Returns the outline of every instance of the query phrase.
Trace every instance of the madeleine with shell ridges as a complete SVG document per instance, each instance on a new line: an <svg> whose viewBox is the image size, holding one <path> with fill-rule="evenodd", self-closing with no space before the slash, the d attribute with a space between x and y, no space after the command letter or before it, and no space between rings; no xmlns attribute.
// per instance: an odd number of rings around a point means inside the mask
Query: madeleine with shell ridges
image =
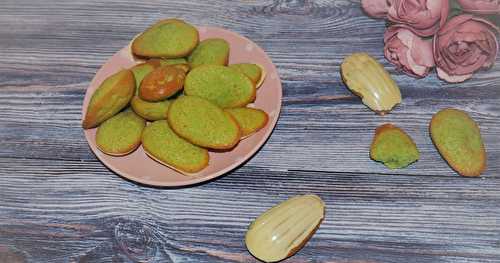
<svg viewBox="0 0 500 263"><path fill-rule="evenodd" d="M215 65L202 65L191 70L187 76L184 85L184 92L186 95L202 97L223 108L241 107L245 106L254 100L256 96L256 89L254 84L245 75L234 69L225 66Z"/></svg>
<svg viewBox="0 0 500 263"><path fill-rule="evenodd" d="M193 96L180 96L171 104L167 114L167 119L171 128L181 137L194 144L205 148L225 150L233 148L238 142L241 136L241 130L235 119L228 113L209 101L199 97Z"/></svg>
<svg viewBox="0 0 500 263"><path fill-rule="evenodd" d="M191 53L197 45L199 41L199 33L195 27L179 19L165 19L167 20L162 20L153 25L132 41L132 53L140 57L161 58L177 58L184 57Z"/></svg>
<svg viewBox="0 0 500 263"><path fill-rule="evenodd" d="M383 115L391 111L397 104L401 103L402 99L400 90L396 83L382 65L375 59L366 53L353 53L344 59L341 65L341 75L344 82L353 93L361 97L363 103L377 113Z"/></svg>
<svg viewBox="0 0 500 263"><path fill-rule="evenodd" d="M295 196L271 208L262 214L251 223L245 236L245 243L247 248L252 255L264 262L277 262L285 259L295 254L303 247L316 231L319 227L325 216L325 205L321 198L316 195L308 194Z"/></svg>
<svg viewBox="0 0 500 263"><path fill-rule="evenodd" d="M461 110L451 108L447 108L440 111L433 116L429 127L432 140L441 155L451 167L453 169L462 176L471 177L480 176L487 166L487 155L481 135L479 127L475 121L465 112Z"/></svg>
<svg viewBox="0 0 500 263"><path fill-rule="evenodd" d="M140 145L142 132L147 122L130 109L126 110L103 122L98 128L96 134L96 145L101 151L109 155L116 156L121 156L126 155L134 151Z"/></svg>
<svg viewBox="0 0 500 263"><path fill-rule="evenodd" d="M120 111L128 105L134 94L136 88L134 75L131 70L122 70L105 79L93 93L87 108L86 114L82 125L84 129L94 128Z"/></svg>
<svg viewBox="0 0 500 263"><path fill-rule="evenodd" d="M174 132L172 130L166 120L160 120L152 123L145 128L143 133L142 140L143 147L147 155L153 159L184 174L196 173L208 166L209 160L208 151L205 149L192 144L180 137Z"/></svg>

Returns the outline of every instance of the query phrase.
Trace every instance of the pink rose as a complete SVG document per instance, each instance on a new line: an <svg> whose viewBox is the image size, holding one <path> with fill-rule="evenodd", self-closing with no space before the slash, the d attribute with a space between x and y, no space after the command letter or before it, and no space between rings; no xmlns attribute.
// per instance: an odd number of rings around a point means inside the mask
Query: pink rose
<svg viewBox="0 0 500 263"><path fill-rule="evenodd" d="M461 5L463 10L467 12L482 14L500 14L500 0L458 0L458 3Z"/></svg>
<svg viewBox="0 0 500 263"><path fill-rule="evenodd" d="M443 79L449 82L462 82L471 77L477 70L489 68L494 64L498 51L498 44L496 34L500 31L497 27L488 21L471 15L464 14L452 18L439 31L434 38L433 47L434 58L437 68L438 76Z"/></svg>
<svg viewBox="0 0 500 263"><path fill-rule="evenodd" d="M445 24L449 10L448 0L361 0L362 7L367 14L374 17L379 18L385 17L389 20L395 23L404 24L410 26L417 35L424 36L431 36L438 31L439 27Z"/></svg>
<svg viewBox="0 0 500 263"><path fill-rule="evenodd" d="M384 51L385 57L400 70L411 76L420 78L426 76L434 65L432 46L432 41L428 40L429 41L424 40L413 32L407 26L401 25L397 25L388 27L384 35L384 44L385 42Z"/></svg>

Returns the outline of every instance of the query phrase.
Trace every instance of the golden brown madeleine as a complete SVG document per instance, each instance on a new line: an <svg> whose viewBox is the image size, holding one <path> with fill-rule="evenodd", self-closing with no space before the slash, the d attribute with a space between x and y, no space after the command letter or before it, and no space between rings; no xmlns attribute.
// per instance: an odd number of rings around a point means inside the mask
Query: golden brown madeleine
<svg viewBox="0 0 500 263"><path fill-rule="evenodd" d="M397 104L401 103L402 98L399 88L390 75L378 61L366 53L355 53L345 58L341 66L341 73L343 81L352 92L362 98L362 102L374 111L382 115L392 110Z"/></svg>
<svg viewBox="0 0 500 263"><path fill-rule="evenodd" d="M399 169L404 168L418 160L420 155L416 145L410 136L400 128L390 124L384 124L377 128L375 134L373 141L370 148L370 156L373 160L381 162L390 169Z"/></svg>
<svg viewBox="0 0 500 263"><path fill-rule="evenodd" d="M265 127L269 119L267 113L259 109L249 108L230 108L224 110L232 115L238 123L242 131L242 139L243 139Z"/></svg>
<svg viewBox="0 0 500 263"><path fill-rule="evenodd" d="M82 125L84 129L94 128L104 121L110 118L127 106L135 92L135 80L134 75L131 70L121 70L121 71L107 78L94 92L88 105L86 114Z"/></svg>
<svg viewBox="0 0 500 263"><path fill-rule="evenodd" d="M109 155L118 156L126 155L132 152L140 145L142 132L146 124L146 121L129 109L122 112L103 122L98 128L96 134L96 145L101 151Z"/></svg>
<svg viewBox="0 0 500 263"><path fill-rule="evenodd" d="M146 63L141 63L137 65L136 65L130 69L133 73L135 78L136 84L136 91L135 95L137 95L138 94L140 85L145 76L150 73L156 68L159 67L154 63L144 62Z"/></svg>
<svg viewBox="0 0 500 263"><path fill-rule="evenodd" d="M303 247L319 227L324 217L325 211L325 206L321 198L316 195L301 195L291 198L268 210L251 223L245 237L245 243L250 253L260 260L266 262L277 262L293 255Z"/></svg>
<svg viewBox="0 0 500 263"><path fill-rule="evenodd" d="M159 162L183 173L196 173L208 166L209 160L209 155L206 149L196 146L183 139L173 132L166 120L160 120L152 123L146 127L143 133L142 140L143 147L147 155Z"/></svg>
<svg viewBox="0 0 500 263"><path fill-rule="evenodd" d="M475 121L465 112L457 109L448 108L440 111L433 116L430 125L431 138L441 155L453 169L463 176L472 177L479 176L486 169L487 163L487 157L486 152L479 128Z"/></svg>
<svg viewBox="0 0 500 263"><path fill-rule="evenodd" d="M199 42L199 35L197 29L191 25L179 19L166 19L158 22L139 35L132 43L132 52L136 55L142 57L180 58L189 55Z"/></svg>
<svg viewBox="0 0 500 263"><path fill-rule="evenodd" d="M147 101L154 102L164 100L171 96L175 94L183 88L184 82L186 76L184 71L174 66L166 65L168 66L162 66L156 69L144 77L144 78L139 89L139 94L140 98Z"/></svg>
<svg viewBox="0 0 500 263"><path fill-rule="evenodd" d="M224 111L216 105L202 98L193 96L181 96L174 100L171 104L167 114L167 119L171 128L181 137L196 145L207 148L224 150L233 148L239 142L241 135L241 131L239 126L232 116L228 113Z"/></svg>

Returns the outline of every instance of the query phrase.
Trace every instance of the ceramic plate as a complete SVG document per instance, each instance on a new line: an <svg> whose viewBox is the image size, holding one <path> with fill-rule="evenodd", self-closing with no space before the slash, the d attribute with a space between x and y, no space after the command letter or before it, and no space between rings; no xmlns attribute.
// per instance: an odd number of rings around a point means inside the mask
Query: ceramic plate
<svg viewBox="0 0 500 263"><path fill-rule="evenodd" d="M232 150L225 152L210 152L209 166L194 175L184 175L153 160L146 155L142 147L125 157L115 157L104 154L97 149L95 138L96 129L84 130L85 136L93 152L106 166L121 176L143 184L158 186L184 186L198 183L218 177L234 169L253 156L266 141L277 122L280 113L282 94L281 82L276 68L270 59L262 49L250 40L233 32L213 27L199 27L200 39L213 38L222 38L229 42L231 49L229 63L256 63L262 65L268 74L263 84L257 91L257 100L249 106L264 110L269 116L269 120L266 126L258 132L243 140ZM82 116L85 116L87 106L94 91L104 79L124 68L129 68L138 63L130 54L130 47L127 46L111 57L98 71L87 90L83 103Z"/></svg>

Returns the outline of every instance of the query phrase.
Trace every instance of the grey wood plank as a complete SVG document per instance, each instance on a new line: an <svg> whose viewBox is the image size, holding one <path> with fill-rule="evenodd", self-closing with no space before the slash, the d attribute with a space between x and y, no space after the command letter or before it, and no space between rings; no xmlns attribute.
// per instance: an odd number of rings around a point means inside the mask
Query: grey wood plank
<svg viewBox="0 0 500 263"><path fill-rule="evenodd" d="M433 114L443 107L456 107L468 111L481 127L488 154L488 169L484 176L498 176L500 161L500 143L497 139L500 135L500 116L497 106L498 98L488 98L485 93L481 99L467 99L459 98L438 100L433 98L425 99L417 97L404 99L406 103L387 116L377 116L360 103L359 99L354 97L328 97L313 101L285 99L283 110L276 129L270 139L260 152L250 161L251 165L282 170L316 170L338 172L361 172L394 173L422 175L430 174L456 176L439 155L428 135L428 125ZM45 88L34 88L29 91L19 91L15 89L0 90L0 119L4 128L0 130L0 138L3 142L3 146L0 150L0 157L31 158L40 158L64 160L96 160L87 144L80 126L80 107L83 99L77 88L61 88L61 92L46 94ZM369 158L369 147L376 127L387 122L391 122L405 129L415 140L421 152L421 160L407 169L397 170L390 170ZM463 91L455 93L450 92L454 97L467 92ZM476 92L472 90L466 97L471 97Z"/></svg>
<svg viewBox="0 0 500 263"><path fill-rule="evenodd" d="M104 1L23 1L3 0L0 9L0 193L0 262L133 262L149 260L153 262L251 262L256 261L246 252L242 240L247 225L262 211L294 194L313 192L323 197L328 205L327 219L306 248L288 262L500 262L499 187L499 141L500 63L489 71L476 74L473 79L461 84L447 84L432 76L422 80L415 80L395 71L382 57L382 36L385 23L365 17L359 8L359 1L292 0L282 1L141 1L120 0ZM284 84L283 114L273 135L264 148L245 166L218 180L192 188L160 189L141 186L122 179L106 169L89 151L79 125L81 103L86 87L101 64L134 36L156 20L176 16L198 25L221 26L249 37L265 49L278 67ZM458 177L439 157L427 135L427 125L433 113L444 107L456 107L467 110L480 124L489 154L489 168L481 180ZM338 72L340 62L346 55L358 51L367 51L378 58L394 75L404 94L404 104L384 118L371 114L342 84ZM392 122L406 129L415 139L422 152L422 159L407 170L391 171L369 160L367 153L374 127L384 122Z"/></svg>
<svg viewBox="0 0 500 263"><path fill-rule="evenodd" d="M33 262L66 262L72 259L88 262L101 261L143 259L153 258L153 262L248 262L253 260L245 250L243 239L248 224L257 216L271 206L293 195L313 192L324 198L327 208L326 219L311 241L291 262L314 260L324 262L400 262L404 259L411 262L494 262L500 255L498 239L500 232L498 207L500 180L493 178L471 180L459 177L431 176L424 177L291 171L287 172L274 171L247 166L218 180L192 188L170 189L148 188L123 180L106 169L98 162L89 162L84 165L76 161L61 161L30 159L24 160L0 158L1 163L10 163L9 168L0 170L0 210L0 245L7 247Z"/></svg>

